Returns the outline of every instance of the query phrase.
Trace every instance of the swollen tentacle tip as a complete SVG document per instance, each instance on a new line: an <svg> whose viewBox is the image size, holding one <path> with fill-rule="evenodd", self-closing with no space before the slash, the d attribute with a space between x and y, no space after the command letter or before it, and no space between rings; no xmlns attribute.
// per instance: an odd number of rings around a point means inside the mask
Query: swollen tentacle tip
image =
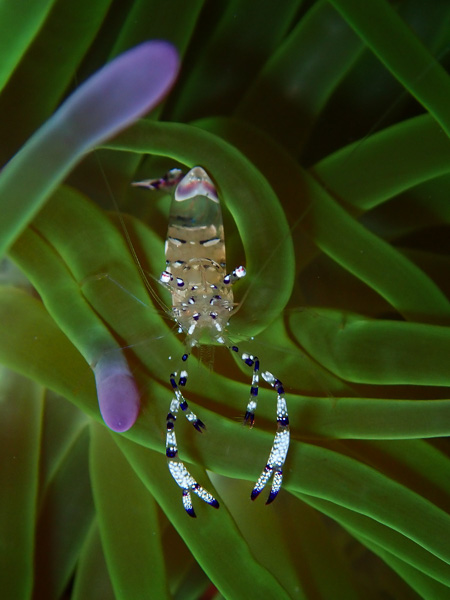
<svg viewBox="0 0 450 600"><path fill-rule="evenodd" d="M194 509L192 507L188 509L185 509L188 515L193 518L197 518L197 514L196 516Z"/></svg>
<svg viewBox="0 0 450 600"><path fill-rule="evenodd" d="M215 508L218 509L220 506L219 502L215 499L214 499L209 503L210 505L211 506Z"/></svg>
<svg viewBox="0 0 450 600"><path fill-rule="evenodd" d="M94 369L94 373L96 381L98 399L100 411L105 424L112 430L119 433L129 430L134 424L138 417L140 409L140 394L137 385L126 364L120 364L118 360L109 362L105 359L98 363Z"/></svg>

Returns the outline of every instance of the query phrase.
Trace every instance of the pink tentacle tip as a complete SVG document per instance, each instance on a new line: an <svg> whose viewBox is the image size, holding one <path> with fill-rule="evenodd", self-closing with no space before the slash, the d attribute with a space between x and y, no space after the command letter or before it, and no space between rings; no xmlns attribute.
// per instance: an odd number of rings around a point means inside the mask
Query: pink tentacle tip
<svg viewBox="0 0 450 600"><path fill-rule="evenodd" d="M140 406L140 397L138 388L134 379L129 373L125 372L121 369L117 369L117 371L106 369L110 373L106 373L101 369L94 370L96 379L97 391L99 406L102 417L106 425L112 430L120 433L129 430L135 423L139 414Z"/></svg>

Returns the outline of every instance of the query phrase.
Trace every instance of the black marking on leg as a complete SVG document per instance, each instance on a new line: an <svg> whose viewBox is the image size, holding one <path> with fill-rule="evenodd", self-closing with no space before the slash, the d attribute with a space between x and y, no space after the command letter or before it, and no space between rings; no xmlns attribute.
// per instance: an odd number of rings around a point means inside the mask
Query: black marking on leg
<svg viewBox="0 0 450 600"><path fill-rule="evenodd" d="M277 496L279 491L274 492L272 489L269 494L269 496L265 504L268 505L272 503L275 499Z"/></svg>
<svg viewBox="0 0 450 600"><path fill-rule="evenodd" d="M253 489L251 493L251 500L253 501L258 497L262 490L257 490Z"/></svg>
<svg viewBox="0 0 450 600"><path fill-rule="evenodd" d="M206 428L205 424L199 419L197 417L197 420L192 423L196 430L200 432L200 433L204 432L201 430L206 429Z"/></svg>
<svg viewBox="0 0 450 600"><path fill-rule="evenodd" d="M249 424L250 428L252 428L254 424L255 417L253 412L246 411L244 418L244 424Z"/></svg>
<svg viewBox="0 0 450 600"><path fill-rule="evenodd" d="M196 515L194 510L193 507L188 508L190 509L185 509L188 515L193 518L196 518ZM183 490L183 497L187 496L189 493L189 491L187 490Z"/></svg>
<svg viewBox="0 0 450 600"><path fill-rule="evenodd" d="M234 284L235 282L239 280L246 275L246 271L244 267L243 266L239 266L239 267L232 271L232 273L227 274L223 279L223 283L226 285Z"/></svg>

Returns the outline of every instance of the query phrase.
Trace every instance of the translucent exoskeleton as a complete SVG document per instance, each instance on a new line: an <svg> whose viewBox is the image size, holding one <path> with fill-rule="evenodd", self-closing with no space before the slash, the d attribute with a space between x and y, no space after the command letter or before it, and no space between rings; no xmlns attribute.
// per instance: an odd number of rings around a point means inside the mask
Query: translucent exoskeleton
<svg viewBox="0 0 450 600"><path fill-rule="evenodd" d="M240 266L227 274L223 221L220 202L214 183L202 167L196 166L183 176L180 170L174 169L161 179L137 182L133 185L150 189L174 188L165 249L166 267L160 278L160 283L172 293L172 316L185 336L185 352L181 358L182 364L186 364L193 347L206 343L216 342L238 354L245 364L253 370L249 399L243 422L252 427L257 404L260 373L259 357L240 352L239 348L230 341L227 335L227 326L234 309L233 285L246 274L244 267ZM189 516L196 517L192 506L191 491L213 507L218 508L219 502L196 481L179 458L175 429L175 425L179 409L200 433L206 426L190 409L182 391L186 384L188 375L187 368L170 374L170 382L174 394L167 417L166 452L170 472L183 492L183 505ZM273 475L273 481L267 504L275 499L281 487L283 470L289 446L290 436L288 414L283 385L270 371L263 371L260 376L273 387L277 395L276 415L277 429L268 460L251 493L252 501L258 496Z"/></svg>

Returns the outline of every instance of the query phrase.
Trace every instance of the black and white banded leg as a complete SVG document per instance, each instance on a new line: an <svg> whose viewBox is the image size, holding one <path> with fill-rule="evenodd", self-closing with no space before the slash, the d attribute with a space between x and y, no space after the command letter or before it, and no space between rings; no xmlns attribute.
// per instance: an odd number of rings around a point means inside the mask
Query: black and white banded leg
<svg viewBox="0 0 450 600"><path fill-rule="evenodd" d="M252 500L256 499L263 489L273 474L273 478L272 487L266 504L270 504L277 496L282 484L283 472L282 470L285 462L290 442L289 420L284 390L281 381L274 377L269 371L265 371L262 375L263 379L271 385L277 391L277 429L274 440L267 463L256 483L251 495Z"/></svg>
<svg viewBox="0 0 450 600"><path fill-rule="evenodd" d="M183 491L182 501L185 509L189 516L196 517L192 504L190 491L194 492L200 498L215 508L219 508L219 504L217 500L194 479L178 456L178 449L175 432L175 422L180 408L189 422L192 423L196 430L200 432L205 428L204 423L189 409L188 404L179 388L186 384L187 376L187 371L182 370L180 374L179 380L177 385L176 379L177 373L171 374L170 380L175 396L171 402L169 412L167 416L166 435L166 453L169 470L176 482ZM188 355L184 354L183 361L187 360Z"/></svg>
<svg viewBox="0 0 450 600"><path fill-rule="evenodd" d="M265 371L262 375L263 379L273 387L277 393L277 429L274 440L267 463L256 483L251 494L251 499L255 500L273 475L273 480L271 489L266 505L274 501L281 487L283 475L283 468L289 448L290 438L289 421L284 389L282 382L275 377L270 371ZM257 402L259 386L259 359L255 356L244 353L240 356L247 366L253 367L253 371L249 402L247 406L244 422L252 427L254 422L254 416L257 406ZM235 352L239 352L238 346L232 346L231 350Z"/></svg>

